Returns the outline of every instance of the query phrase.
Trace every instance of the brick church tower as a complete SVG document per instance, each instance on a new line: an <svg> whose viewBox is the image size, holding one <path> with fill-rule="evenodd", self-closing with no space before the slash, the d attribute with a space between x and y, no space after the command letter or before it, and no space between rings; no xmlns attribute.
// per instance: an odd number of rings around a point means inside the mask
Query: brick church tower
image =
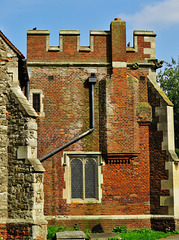
<svg viewBox="0 0 179 240"><path fill-rule="evenodd" d="M173 105L156 83L156 70L162 63L155 58L155 40L156 34L152 31L134 31L134 47L126 46L126 23L117 18L111 24L109 31L90 31L90 46L80 46L80 31L60 30L59 35L59 46L49 46L49 30L28 30L27 35L27 63L30 80L30 101L38 115L38 156L46 170L44 178L45 204L45 214L49 224L54 221L59 224L63 223L72 227L77 223L83 228L102 231L111 230L114 226L125 225L131 228L142 227L165 228L165 226L178 227L179 211L179 180L178 159L175 153L174 144L173 121Z"/></svg>

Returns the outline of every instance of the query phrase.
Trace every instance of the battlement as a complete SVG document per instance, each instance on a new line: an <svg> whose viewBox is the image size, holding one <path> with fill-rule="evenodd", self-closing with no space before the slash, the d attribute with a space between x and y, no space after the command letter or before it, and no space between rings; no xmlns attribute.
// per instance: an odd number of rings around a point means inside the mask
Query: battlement
<svg viewBox="0 0 179 240"><path fill-rule="evenodd" d="M120 19L116 19L111 22L110 31L90 31L90 46L80 46L80 31L76 30L59 30L59 46L49 46L50 31L46 30L27 30L27 56L28 62L34 62L69 63L90 63L107 65L111 64L116 67L116 62L125 62L144 61L150 59L155 59L155 38L156 34L151 31L134 31L134 47L126 46L126 25L125 21L121 21Z"/></svg>
<svg viewBox="0 0 179 240"><path fill-rule="evenodd" d="M93 52L94 50L94 36L105 36L110 35L110 31L90 31L90 46L80 46L80 31L78 30L60 30L59 33L59 46L49 46L50 31L46 30L28 30L27 33L27 35L37 35L37 36L41 35L45 35L46 37L46 51L61 51L62 53L63 49L63 44L65 41L66 40L65 37L70 36L77 36L73 39L77 38L74 40L74 44L76 41L76 50L77 52L81 51L88 52Z"/></svg>

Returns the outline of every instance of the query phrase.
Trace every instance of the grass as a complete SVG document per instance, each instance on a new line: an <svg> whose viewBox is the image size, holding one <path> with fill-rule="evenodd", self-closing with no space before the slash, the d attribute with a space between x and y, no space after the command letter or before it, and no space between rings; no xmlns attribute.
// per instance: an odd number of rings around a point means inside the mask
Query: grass
<svg viewBox="0 0 179 240"><path fill-rule="evenodd" d="M179 231L170 231L170 228L166 229L166 232L162 232L156 231L150 229L142 228L143 229L128 230L126 226L118 226L114 228L113 231L114 232L119 235L122 239L123 240L153 240L163 238L167 238L165 237L171 236L175 234L179 234ZM48 233L47 238L48 240L52 240L55 236L55 233L58 232L69 231L80 230L80 225L78 224L76 224L73 229L65 226L52 225L48 225L47 227ZM86 239L88 239L91 233L92 232L88 229L87 229L84 231L86 235ZM115 238L110 238L110 240L115 240Z"/></svg>
<svg viewBox="0 0 179 240"><path fill-rule="evenodd" d="M171 233L158 232L151 230L144 232L140 232L130 231L128 229L126 233L120 233L118 234L122 239L123 240L152 240L163 238L167 238L165 237L173 235L175 234Z"/></svg>
<svg viewBox="0 0 179 240"><path fill-rule="evenodd" d="M78 231L82 230L80 228L80 224L78 223L76 224L75 225L73 229L64 225L61 226L57 225L47 225L47 232L48 232L47 236L47 240L52 240L55 236L56 232L72 231ZM86 239L88 239L91 233L92 232L88 229L85 229L84 233L86 234Z"/></svg>
<svg viewBox="0 0 179 240"><path fill-rule="evenodd" d="M179 231L175 231L171 232L169 227L167 230L166 228L166 232L162 232L156 231L150 229L142 228L143 229L127 230L128 229L124 226L118 226L120 227L115 227L113 230L113 232L116 232L122 239L123 240L153 240L158 239L165 238L169 236L171 236L175 234L179 234Z"/></svg>

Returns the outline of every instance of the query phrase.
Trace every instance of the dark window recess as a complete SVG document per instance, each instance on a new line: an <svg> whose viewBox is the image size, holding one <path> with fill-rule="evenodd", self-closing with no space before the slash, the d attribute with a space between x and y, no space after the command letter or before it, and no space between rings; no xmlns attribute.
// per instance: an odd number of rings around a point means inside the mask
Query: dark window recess
<svg viewBox="0 0 179 240"><path fill-rule="evenodd" d="M144 81L145 80L145 76L140 76L140 80Z"/></svg>
<svg viewBox="0 0 179 240"><path fill-rule="evenodd" d="M72 198L83 198L83 166L81 160L77 158L76 158L72 160L71 165L71 192Z"/></svg>
<svg viewBox="0 0 179 240"><path fill-rule="evenodd" d="M54 76L48 76L48 80L50 81L54 80Z"/></svg>
<svg viewBox="0 0 179 240"><path fill-rule="evenodd" d="M97 162L92 158L84 157L80 157L78 158L73 158L71 161L71 197L72 199L79 198L83 199L86 198L96 198L97 196Z"/></svg>
<svg viewBox="0 0 179 240"><path fill-rule="evenodd" d="M40 94L38 93L34 93L33 96L33 108L34 108L36 112L40 112Z"/></svg>
<svg viewBox="0 0 179 240"><path fill-rule="evenodd" d="M86 163L85 166L85 198L95 198L96 194L95 193L95 188L96 190L95 185L96 187L95 178L96 180L95 174L96 176L95 172L96 172L95 170L96 166L94 165L96 165L94 161L90 158L88 158Z"/></svg>

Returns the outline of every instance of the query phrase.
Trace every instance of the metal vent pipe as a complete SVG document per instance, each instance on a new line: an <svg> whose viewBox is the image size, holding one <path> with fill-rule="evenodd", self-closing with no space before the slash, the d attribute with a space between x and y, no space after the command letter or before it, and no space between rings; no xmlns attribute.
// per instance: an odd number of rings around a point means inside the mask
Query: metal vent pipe
<svg viewBox="0 0 179 240"><path fill-rule="evenodd" d="M90 87L90 129L77 137L76 137L67 143L65 144L53 151L48 154L40 159L40 162L42 162L47 159L51 157L62 150L74 143L88 135L92 133L95 128L94 113L94 85L95 85L97 80L95 76L95 74L90 74L92 75L88 78L88 82Z"/></svg>

